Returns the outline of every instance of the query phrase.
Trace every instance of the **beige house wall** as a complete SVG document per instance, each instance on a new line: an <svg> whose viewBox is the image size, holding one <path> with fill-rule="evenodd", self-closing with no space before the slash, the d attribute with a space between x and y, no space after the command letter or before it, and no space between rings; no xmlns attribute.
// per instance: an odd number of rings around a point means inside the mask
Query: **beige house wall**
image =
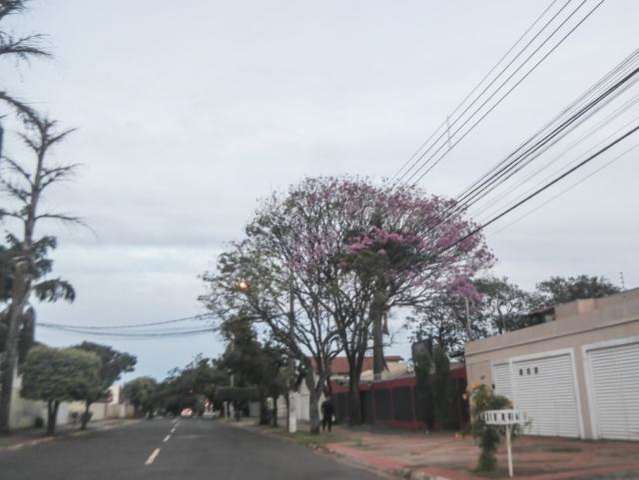
<svg viewBox="0 0 639 480"><path fill-rule="evenodd" d="M581 300L557 306L555 310L555 320L547 323L468 343L465 347L466 366L469 385L483 383L492 386L494 382L492 376L492 365L518 357L569 349L572 353L575 365L577 393L581 411L583 428L582 436L586 438L594 438L593 432L588 387L585 370L586 360L583 349L584 346L600 342L633 337L639 338L639 288L599 299Z"/></svg>

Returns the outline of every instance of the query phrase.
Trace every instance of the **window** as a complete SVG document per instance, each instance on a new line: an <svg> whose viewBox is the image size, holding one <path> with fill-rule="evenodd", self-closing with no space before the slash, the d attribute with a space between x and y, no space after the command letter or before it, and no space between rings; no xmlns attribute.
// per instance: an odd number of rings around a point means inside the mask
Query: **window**
<svg viewBox="0 0 639 480"><path fill-rule="evenodd" d="M534 373L537 374L538 374L538 367L534 367Z"/></svg>
<svg viewBox="0 0 639 480"><path fill-rule="evenodd" d="M519 371L519 375L522 376L523 376L523 369L520 369Z"/></svg>

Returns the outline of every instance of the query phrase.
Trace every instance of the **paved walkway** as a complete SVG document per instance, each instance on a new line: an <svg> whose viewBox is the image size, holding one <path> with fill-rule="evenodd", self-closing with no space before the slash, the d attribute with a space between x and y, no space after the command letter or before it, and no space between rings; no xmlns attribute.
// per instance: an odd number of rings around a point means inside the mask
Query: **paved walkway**
<svg viewBox="0 0 639 480"><path fill-rule="evenodd" d="M478 480L487 478L473 472L480 451L472 438L446 433L425 434L399 431L373 431L367 428L355 429L335 427L332 433L313 437L303 432L291 438L340 456L350 462L357 463L384 473L414 479ZM516 478L528 480L576 480L616 478L639 479L639 442L585 441L557 438L524 436L517 439L513 449ZM498 454L499 469L491 478L507 478L507 462L505 449L503 445ZM264 433L287 435L282 431L261 428ZM244 420L241 425L247 427L251 422Z"/></svg>
<svg viewBox="0 0 639 480"><path fill-rule="evenodd" d="M450 434L434 434L428 435L398 432L380 433L363 431L353 433L349 440L323 444L325 448L334 453L345 456L362 463L372 465L382 470L407 475L409 471L413 478L427 478L442 477L451 480L465 480L485 478L472 473L480 451L472 439ZM611 474L621 475L613 478L639 478L639 443L602 441L590 442L565 439L526 436L516 440L513 450L516 476L520 479L545 480L607 478ZM498 455L499 469L493 478L507 478L507 462L505 449L502 445Z"/></svg>

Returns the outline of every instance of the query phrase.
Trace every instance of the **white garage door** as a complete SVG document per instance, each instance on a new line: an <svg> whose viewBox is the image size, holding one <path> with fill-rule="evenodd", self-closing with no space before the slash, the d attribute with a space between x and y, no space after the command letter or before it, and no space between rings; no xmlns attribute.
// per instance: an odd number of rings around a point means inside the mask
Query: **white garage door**
<svg viewBox="0 0 639 480"><path fill-rule="evenodd" d="M579 414L574 379L572 358L568 353L529 360L513 361L512 381L514 390L515 408L525 411L532 424L527 428L526 433L537 435L579 437L580 433L579 422Z"/></svg>
<svg viewBox="0 0 639 480"><path fill-rule="evenodd" d="M495 388L495 393L513 400L510 363L502 363L493 365L493 380Z"/></svg>
<svg viewBox="0 0 639 480"><path fill-rule="evenodd" d="M592 397L595 424L599 438L639 440L639 342L629 344L592 350L588 352L592 382Z"/></svg>

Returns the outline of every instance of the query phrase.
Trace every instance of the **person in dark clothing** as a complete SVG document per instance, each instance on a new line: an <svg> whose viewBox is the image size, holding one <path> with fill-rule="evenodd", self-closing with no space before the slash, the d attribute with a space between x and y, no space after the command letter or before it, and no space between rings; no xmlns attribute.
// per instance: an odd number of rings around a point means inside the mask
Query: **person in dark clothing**
<svg viewBox="0 0 639 480"><path fill-rule="evenodd" d="M333 417L335 412L331 397L329 396L321 403L322 421L322 429L324 432L327 428L330 433L332 429Z"/></svg>

